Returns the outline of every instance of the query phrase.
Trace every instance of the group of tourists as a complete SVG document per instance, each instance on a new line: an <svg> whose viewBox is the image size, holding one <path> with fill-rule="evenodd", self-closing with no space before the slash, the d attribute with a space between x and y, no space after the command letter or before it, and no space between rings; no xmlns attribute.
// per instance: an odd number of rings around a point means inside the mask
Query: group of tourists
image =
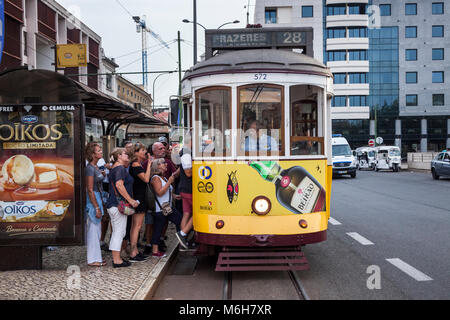
<svg viewBox="0 0 450 320"><path fill-rule="evenodd" d="M148 147L141 143L124 142L124 148L116 148L111 152L109 161L103 160L103 151L100 143L90 142L86 145L86 186L87 196L85 212L86 228L87 262L89 266L105 266L106 262L102 257L102 249L111 251L113 268L128 267L134 262L146 261L150 256L165 257L166 246L165 240L169 220L175 225L177 238L182 249L192 248L196 244L188 241L188 235L192 228L192 163L190 138L185 138L183 149L178 154L178 149L171 150L166 137L162 137ZM111 227L109 246L104 242L109 227ZM145 239L144 250L140 250L140 238ZM176 166L172 158L180 165Z"/></svg>

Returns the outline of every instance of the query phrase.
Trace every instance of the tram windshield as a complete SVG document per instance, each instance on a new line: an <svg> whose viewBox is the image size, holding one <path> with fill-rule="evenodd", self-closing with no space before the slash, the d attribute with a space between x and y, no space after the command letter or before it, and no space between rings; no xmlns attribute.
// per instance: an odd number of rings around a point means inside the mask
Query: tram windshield
<svg viewBox="0 0 450 320"><path fill-rule="evenodd" d="M197 116L198 135L198 147L197 155L210 156L224 156L231 148L231 93L229 88L211 88L204 91L200 91L197 96L198 110Z"/></svg>
<svg viewBox="0 0 450 320"><path fill-rule="evenodd" d="M238 107L240 135L240 146L239 153L242 155L250 155L255 152L259 154L276 155L281 154L280 150L283 150L282 141L282 131L280 128L283 117L283 88L279 86L269 85L251 85L238 88L239 102Z"/></svg>

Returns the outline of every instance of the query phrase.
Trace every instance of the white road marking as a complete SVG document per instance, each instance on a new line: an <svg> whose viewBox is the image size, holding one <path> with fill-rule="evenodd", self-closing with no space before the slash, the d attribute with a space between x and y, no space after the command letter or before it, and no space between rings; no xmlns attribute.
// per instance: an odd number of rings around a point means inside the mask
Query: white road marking
<svg viewBox="0 0 450 320"><path fill-rule="evenodd" d="M392 258L390 259L385 259L389 262L407 274L413 278L418 281L429 281L433 280L433 279L405 262L398 258Z"/></svg>
<svg viewBox="0 0 450 320"><path fill-rule="evenodd" d="M374 245L374 243L367 239L355 232L351 232L346 234L348 235L358 242L363 245Z"/></svg>
<svg viewBox="0 0 450 320"><path fill-rule="evenodd" d="M329 221L332 225L341 225L341 223L333 218L331 217L330 216Z"/></svg>

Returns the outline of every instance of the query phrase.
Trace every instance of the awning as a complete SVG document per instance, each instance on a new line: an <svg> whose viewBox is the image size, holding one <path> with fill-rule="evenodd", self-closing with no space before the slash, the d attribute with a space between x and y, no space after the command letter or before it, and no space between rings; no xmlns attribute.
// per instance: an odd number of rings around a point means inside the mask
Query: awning
<svg viewBox="0 0 450 320"><path fill-rule="evenodd" d="M109 122L109 127L117 127L123 124L141 124L165 126L169 126L169 123L155 117L146 111L137 110L125 104L118 99L110 96L98 90L92 88L80 82L71 79L59 73L53 71L37 69L28 70L26 66L12 70L10 70L0 73L0 104L47 103L69 103L84 104L85 108L85 116L105 120Z"/></svg>
<svg viewBox="0 0 450 320"><path fill-rule="evenodd" d="M156 117L144 110L137 110L125 104L118 99L110 96L98 90L92 88L78 81L73 80L79 89L81 101L85 106L85 116L95 118L115 123L128 124L132 123L139 124L170 126L168 123Z"/></svg>

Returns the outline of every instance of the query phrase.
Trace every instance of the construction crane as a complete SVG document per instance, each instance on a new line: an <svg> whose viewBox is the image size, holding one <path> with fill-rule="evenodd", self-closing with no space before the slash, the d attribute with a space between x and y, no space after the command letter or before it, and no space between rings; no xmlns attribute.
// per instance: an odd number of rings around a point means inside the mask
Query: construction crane
<svg viewBox="0 0 450 320"><path fill-rule="evenodd" d="M142 33L142 61L143 81L143 85L146 91L148 91L148 67L147 36L147 32L154 38L160 42L161 44L167 48L169 48L168 44L164 41L163 41L161 37L150 29L146 24L146 16L144 15L142 19L138 16L133 16L133 20L137 23L137 33Z"/></svg>

